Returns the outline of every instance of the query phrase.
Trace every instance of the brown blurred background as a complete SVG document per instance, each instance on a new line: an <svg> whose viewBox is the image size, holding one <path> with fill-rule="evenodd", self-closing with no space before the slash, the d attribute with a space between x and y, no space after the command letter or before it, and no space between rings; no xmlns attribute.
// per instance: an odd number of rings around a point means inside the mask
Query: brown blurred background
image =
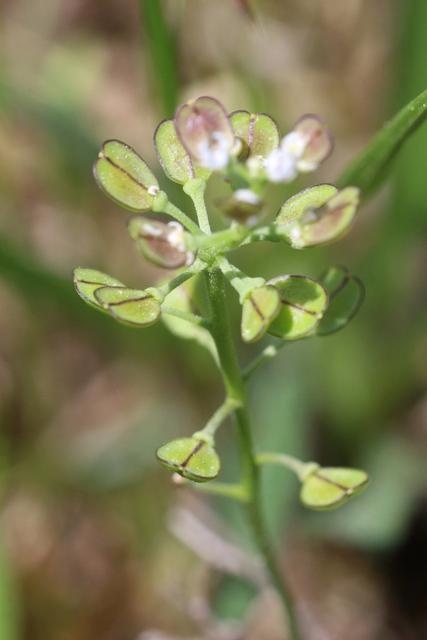
<svg viewBox="0 0 427 640"><path fill-rule="evenodd" d="M214 366L199 346L173 338L160 323L145 330L126 329L86 306L75 294L70 273L75 265L102 269L132 286L150 286L164 274L138 259L125 229L126 214L98 192L90 168L104 139L119 138L134 146L156 173L171 199L191 213L187 198L163 176L151 143L155 125L185 99L208 93L222 100L229 110L265 111L277 119L283 135L303 112L318 113L335 134L335 153L310 182L332 182L387 118L427 86L426 0L252 0L255 22L246 14L243 1L219 0L4 0L0 4L0 461L1 467L0 640L286 640L278 603L263 579L237 506L172 488L169 474L157 465L153 451L165 440L200 429L221 400L223 391ZM385 187L362 208L353 232L337 245L305 252L262 244L237 251L235 261L250 275L268 278L288 272L317 276L328 266L343 262L365 282L367 294L360 314L346 330L332 337L290 345L250 383L257 448L284 451L325 464L365 467L373 479L367 492L332 514L309 513L299 505L297 479L279 468L264 471L265 508L309 640L424 640L427 636L427 275L427 126L405 146ZM238 469L233 430L229 424L220 431L218 446L223 462L223 479L236 480ZM310 183L306 181L270 193L272 215L287 196ZM215 177L207 188L210 205L226 187ZM241 363L248 362L262 345L240 348ZM231 293L232 322L238 339L239 307ZM214 225L220 229L221 219L214 213Z"/></svg>

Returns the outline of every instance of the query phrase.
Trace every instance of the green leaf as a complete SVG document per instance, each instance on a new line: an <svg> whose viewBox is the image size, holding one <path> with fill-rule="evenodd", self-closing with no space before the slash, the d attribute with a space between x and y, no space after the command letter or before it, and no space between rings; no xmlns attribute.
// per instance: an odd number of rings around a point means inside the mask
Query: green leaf
<svg viewBox="0 0 427 640"><path fill-rule="evenodd" d="M273 279L267 282L267 285L274 285L279 292L281 303L279 312L268 329L268 333L285 340L292 340L304 337L311 333L321 319L328 302L328 295L323 285L311 278L303 276L285 275Z"/></svg>
<svg viewBox="0 0 427 640"><path fill-rule="evenodd" d="M365 489L369 481L369 478L365 471L355 469L345 468L322 468L315 471L304 480L300 495L300 499L306 507L319 510L332 509L340 506L350 498Z"/></svg>
<svg viewBox="0 0 427 640"><path fill-rule="evenodd" d="M104 310L102 306L95 297L94 294L97 289L107 286L112 287L125 287L125 285L118 280L106 274L94 269L76 268L73 272L74 285L77 292L82 299L90 305L102 310Z"/></svg>
<svg viewBox="0 0 427 640"><path fill-rule="evenodd" d="M360 198L360 191L358 187L349 186L339 191L334 195L322 206L318 209L309 207L304 212L301 218L290 225L286 227L284 239L294 248L299 249L323 245L338 240L348 232L352 225L358 209Z"/></svg>
<svg viewBox="0 0 427 640"><path fill-rule="evenodd" d="M382 182L386 179L388 166L405 142L423 123L427 116L427 89L396 114L374 138L371 142L349 166L338 180L338 184L342 187L353 184L361 188L363 197L367 197L380 187Z"/></svg>
<svg viewBox="0 0 427 640"><path fill-rule="evenodd" d="M163 445L157 449L156 454L157 458L162 465L168 469L174 471L184 477L195 482L206 482L214 479L218 477L220 470L220 460L215 450L205 441L198 438L190 437L192 438L177 438Z"/></svg>
<svg viewBox="0 0 427 640"><path fill-rule="evenodd" d="M244 342L251 343L261 338L267 330L271 322L279 312L280 308L280 299L278 291L273 286L264 286L253 291L246 299L243 303L242 309L241 328L241 335Z"/></svg>
<svg viewBox="0 0 427 640"><path fill-rule="evenodd" d="M139 327L151 325L159 319L161 312L161 307L158 301L148 292L124 287L107 287L98 288L94 293L96 301L117 320L129 325Z"/></svg>
<svg viewBox="0 0 427 640"><path fill-rule="evenodd" d="M322 336L328 335L340 330L356 315L364 299L364 287L361 281L357 277L350 275L345 267L332 267L319 279L329 293L329 303L327 308L315 330L316 334Z"/></svg>
<svg viewBox="0 0 427 640"><path fill-rule="evenodd" d="M250 157L257 156L264 158L268 156L271 152L278 148L280 140L280 136L277 124L271 117L264 113L252 114L246 111L234 111L229 116L235 136L241 140L243 146L239 156L239 160L245 160Z"/></svg>
<svg viewBox="0 0 427 640"><path fill-rule="evenodd" d="M177 107L179 91L179 57L177 53L174 33L167 23L161 0L140 0L143 17L143 31L148 47L149 59L153 67L153 80L156 85L165 115L172 114ZM144 74L144 82L146 82L145 73Z"/></svg>
<svg viewBox="0 0 427 640"><path fill-rule="evenodd" d="M280 226L289 224L301 218L305 210L309 208L319 208L325 204L328 200L338 192L338 188L330 184L321 184L306 189L292 197L283 204L276 217L276 224Z"/></svg>
<svg viewBox="0 0 427 640"><path fill-rule="evenodd" d="M117 140L108 140L103 145L93 168L95 178L99 186L109 198L121 206L130 210L138 212L146 211L152 208L159 185L154 175L140 156L135 152L133 148L124 143ZM153 193L148 192L151 187Z"/></svg>
<svg viewBox="0 0 427 640"><path fill-rule="evenodd" d="M184 184L190 180L195 178L199 178L206 181L212 176L212 171L202 168L197 165L193 164L192 160L179 139L173 120L169 119L161 122L158 126L154 134L154 145L161 165L167 176L172 180L180 184Z"/></svg>
<svg viewBox="0 0 427 640"><path fill-rule="evenodd" d="M190 266L194 261L195 255L187 250L186 241L184 230L181 224L175 221L167 223L151 218L137 215L131 217L128 223L128 231L135 245L135 247L139 255L156 266L167 269L177 269L185 265Z"/></svg>

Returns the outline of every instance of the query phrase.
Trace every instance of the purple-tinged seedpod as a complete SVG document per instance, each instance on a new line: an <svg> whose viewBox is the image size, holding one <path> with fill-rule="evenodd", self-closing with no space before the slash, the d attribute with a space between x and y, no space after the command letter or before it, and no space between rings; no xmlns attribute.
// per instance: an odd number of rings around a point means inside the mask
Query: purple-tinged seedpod
<svg viewBox="0 0 427 640"><path fill-rule="evenodd" d="M205 169L193 163L192 159L182 144L178 136L175 125L174 120L168 119L162 121L158 126L154 135L154 146L163 170L170 179L180 184L185 184L190 180L197 178L207 181L210 177L212 173L209 169Z"/></svg>
<svg viewBox="0 0 427 640"><path fill-rule="evenodd" d="M237 189L230 197L218 199L215 202L216 205L227 218L238 222L245 223L250 226L256 223L263 207L263 203L257 194L250 189Z"/></svg>
<svg viewBox="0 0 427 640"><path fill-rule="evenodd" d="M318 185L302 192L293 197L282 206L277 216L276 221L279 226L283 228L283 239L296 249L302 249L327 244L339 239L348 232L355 218L360 202L360 191L358 187L350 186L338 191L331 185ZM330 192L332 196L327 198ZM295 217L299 212L299 218Z"/></svg>
<svg viewBox="0 0 427 640"><path fill-rule="evenodd" d="M94 176L99 186L109 198L124 208L138 212L148 211L152 208L159 189L158 183L154 175L141 157L128 145L117 140L107 140L102 146L101 151L93 167Z"/></svg>
<svg viewBox="0 0 427 640"><path fill-rule="evenodd" d="M240 148L236 141L226 110L220 102L212 97L203 96L181 106L177 111L175 117L175 126L180 140L186 150L191 157L199 166L213 171L223 170L228 166L231 156L237 154Z"/></svg>
<svg viewBox="0 0 427 640"><path fill-rule="evenodd" d="M179 222L173 221L167 223L143 216L136 215L131 217L128 223L128 229L131 239L134 241L136 249L139 255L156 266L167 269L177 269L186 265L191 265L195 259L195 255L188 250L183 226Z"/></svg>
<svg viewBox="0 0 427 640"><path fill-rule="evenodd" d="M316 170L320 164L329 157L333 150L334 143L332 134L317 115L311 114L306 114L294 126L292 132L299 135L305 142L304 150L300 158L297 163L297 170L300 172L310 172Z"/></svg>

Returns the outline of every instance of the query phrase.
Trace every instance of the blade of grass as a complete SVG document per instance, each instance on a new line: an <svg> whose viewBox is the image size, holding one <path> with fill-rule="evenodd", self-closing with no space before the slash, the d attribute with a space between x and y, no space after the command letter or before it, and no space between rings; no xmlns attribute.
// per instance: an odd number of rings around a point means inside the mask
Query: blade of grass
<svg viewBox="0 0 427 640"><path fill-rule="evenodd" d="M166 21L160 0L140 0L140 4L143 22L143 32L146 38L147 46L153 69L153 78L162 107L163 115L167 117L172 117L178 103L179 79L176 48L174 35Z"/></svg>
<svg viewBox="0 0 427 640"><path fill-rule="evenodd" d="M391 162L407 139L420 127L427 117L427 89L402 109L393 119L389 121L373 140L349 166L338 180L338 184L341 188L350 185L356 185L361 188L363 197L365 198L379 188L388 175L387 171Z"/></svg>

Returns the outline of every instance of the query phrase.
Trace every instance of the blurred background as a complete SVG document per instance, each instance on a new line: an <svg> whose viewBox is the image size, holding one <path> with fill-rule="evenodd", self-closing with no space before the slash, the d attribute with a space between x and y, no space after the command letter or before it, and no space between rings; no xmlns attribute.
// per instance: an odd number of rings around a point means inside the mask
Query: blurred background
<svg viewBox="0 0 427 640"><path fill-rule="evenodd" d="M151 142L155 126L184 100L208 93L222 100L229 110L265 111L277 120L283 135L304 112L318 113L335 134L335 152L314 177L272 191L268 198L272 216L286 197L311 183L333 182L374 133L399 108L427 87L426 0L253 0L252 13L242 0L2 0L0 4L0 467L1 471L0 554L0 640L285 640L280 607L264 579L237 506L172 487L170 475L155 462L154 449L172 436L187 435L202 427L222 398L223 390L210 356L195 344L174 339L161 323L142 331L123 327L86 306L74 292L70 270L77 266L98 268L137 288L152 285L165 274L138 259L125 229L127 214L105 198L94 184L91 167L102 142L109 137L127 141L146 159L175 203L192 213L186 196L163 176ZM257 448L283 451L325 464L364 467L373 478L368 491L340 510L323 514L307 512L298 502L298 480L284 469L265 469L263 488L267 516L309 640L424 640L427 636L427 233L427 125L408 142L394 166L392 177L378 194L363 206L353 231L338 244L305 252L260 243L234 253L236 263L251 276L271 277L291 272L317 277L330 265L344 263L366 283L366 300L355 320L340 334L289 345L249 383ZM233 429L226 424L217 438L224 480L237 479L238 466ZM210 204L227 189L216 177L207 186ZM239 346L241 363L247 363L263 345ZM231 320L238 341L239 306L230 292ZM214 226L221 229L222 219L214 213Z"/></svg>

